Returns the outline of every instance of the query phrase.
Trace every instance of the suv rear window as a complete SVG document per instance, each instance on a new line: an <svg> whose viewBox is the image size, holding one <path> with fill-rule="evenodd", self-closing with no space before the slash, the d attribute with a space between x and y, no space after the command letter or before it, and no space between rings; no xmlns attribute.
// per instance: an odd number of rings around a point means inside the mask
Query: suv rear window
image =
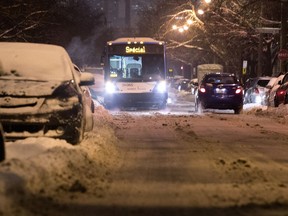
<svg viewBox="0 0 288 216"><path fill-rule="evenodd" d="M207 77L206 82L209 83L215 83L230 84L236 83L236 81L234 77L230 76L215 76L211 77Z"/></svg>
<svg viewBox="0 0 288 216"><path fill-rule="evenodd" d="M262 87L268 86L266 85L268 84L270 80L259 80L257 83L257 85L261 86Z"/></svg>

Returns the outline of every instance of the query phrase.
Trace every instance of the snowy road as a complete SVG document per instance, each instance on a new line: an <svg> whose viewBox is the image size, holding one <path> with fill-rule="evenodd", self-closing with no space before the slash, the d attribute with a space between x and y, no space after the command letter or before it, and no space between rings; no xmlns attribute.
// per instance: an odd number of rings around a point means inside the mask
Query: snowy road
<svg viewBox="0 0 288 216"><path fill-rule="evenodd" d="M173 216L196 215L271 216L288 215L288 136L287 105L269 110L254 109L245 111L241 116L230 113L214 113L208 112L202 115L195 114L188 106L189 100L173 107L173 109L161 112L155 111L136 111L132 112L118 111L107 111L100 107L95 108L95 129L87 134L85 140L79 145L74 147L62 141L57 140L29 139L8 144L7 151L9 158L0 165L0 215L60 215L141 216L148 215L156 216L169 215ZM188 111L183 110L179 107L187 107Z"/></svg>
<svg viewBox="0 0 288 216"><path fill-rule="evenodd" d="M101 200L96 201L97 205L104 206L107 212L112 213L110 207L122 213L116 215L135 215L135 210L140 215L250 215L263 215L284 214L288 212L288 208L282 208L280 204L287 204L288 198L288 174L287 145L288 141L287 126L275 124L271 124L271 120L263 118L251 118L251 116L237 116L228 114L200 116L190 115L185 116L156 114L146 115L139 115L139 113L113 113L114 122L117 126L116 134L120 139L119 147L122 152L122 165L115 171L111 188Z"/></svg>

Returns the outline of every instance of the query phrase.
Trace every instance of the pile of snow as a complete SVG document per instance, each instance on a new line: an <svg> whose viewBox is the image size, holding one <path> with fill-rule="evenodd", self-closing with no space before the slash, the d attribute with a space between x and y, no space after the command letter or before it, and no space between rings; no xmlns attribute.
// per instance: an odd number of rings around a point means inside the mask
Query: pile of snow
<svg viewBox="0 0 288 216"><path fill-rule="evenodd" d="M95 126L94 130L86 134L84 139L79 145L73 146L65 141L56 139L46 138L30 138L13 142L6 142L6 160L0 164L0 215L30 215L20 206L25 206L25 209L38 208L35 205L36 193L39 200L39 193L43 199L70 199L82 193L90 193L97 197L101 197L105 188L108 187L110 171L118 164L118 150L115 143L119 142L114 134L112 118L110 114L102 106L96 107L94 118Z"/></svg>
<svg viewBox="0 0 288 216"><path fill-rule="evenodd" d="M252 115L269 117L281 123L286 123L288 119L288 104L284 105L285 104L280 104L279 107L271 107L263 106L256 104L246 104L248 105L244 105L244 114L248 114Z"/></svg>

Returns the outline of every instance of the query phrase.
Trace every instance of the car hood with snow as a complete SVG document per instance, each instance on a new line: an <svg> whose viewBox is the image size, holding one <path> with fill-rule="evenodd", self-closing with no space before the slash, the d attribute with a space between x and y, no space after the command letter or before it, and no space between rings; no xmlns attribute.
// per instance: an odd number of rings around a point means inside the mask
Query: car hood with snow
<svg viewBox="0 0 288 216"><path fill-rule="evenodd" d="M14 80L2 79L0 77L0 83L1 95L8 96L23 96L27 97L28 96L45 96L53 94L53 92L64 82L56 81L44 81L30 80L26 80L12 79Z"/></svg>

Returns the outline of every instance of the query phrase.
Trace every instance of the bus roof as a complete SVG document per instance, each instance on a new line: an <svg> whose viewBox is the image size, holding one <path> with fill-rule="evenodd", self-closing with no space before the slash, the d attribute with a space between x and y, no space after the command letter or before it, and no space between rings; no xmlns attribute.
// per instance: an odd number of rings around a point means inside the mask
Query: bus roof
<svg viewBox="0 0 288 216"><path fill-rule="evenodd" d="M163 45L164 43L164 41L155 40L155 39L147 37L122 37L124 38L119 38L112 41L108 41L107 43L108 45L117 44L127 44L134 43L138 44L136 43L145 44L156 44Z"/></svg>

